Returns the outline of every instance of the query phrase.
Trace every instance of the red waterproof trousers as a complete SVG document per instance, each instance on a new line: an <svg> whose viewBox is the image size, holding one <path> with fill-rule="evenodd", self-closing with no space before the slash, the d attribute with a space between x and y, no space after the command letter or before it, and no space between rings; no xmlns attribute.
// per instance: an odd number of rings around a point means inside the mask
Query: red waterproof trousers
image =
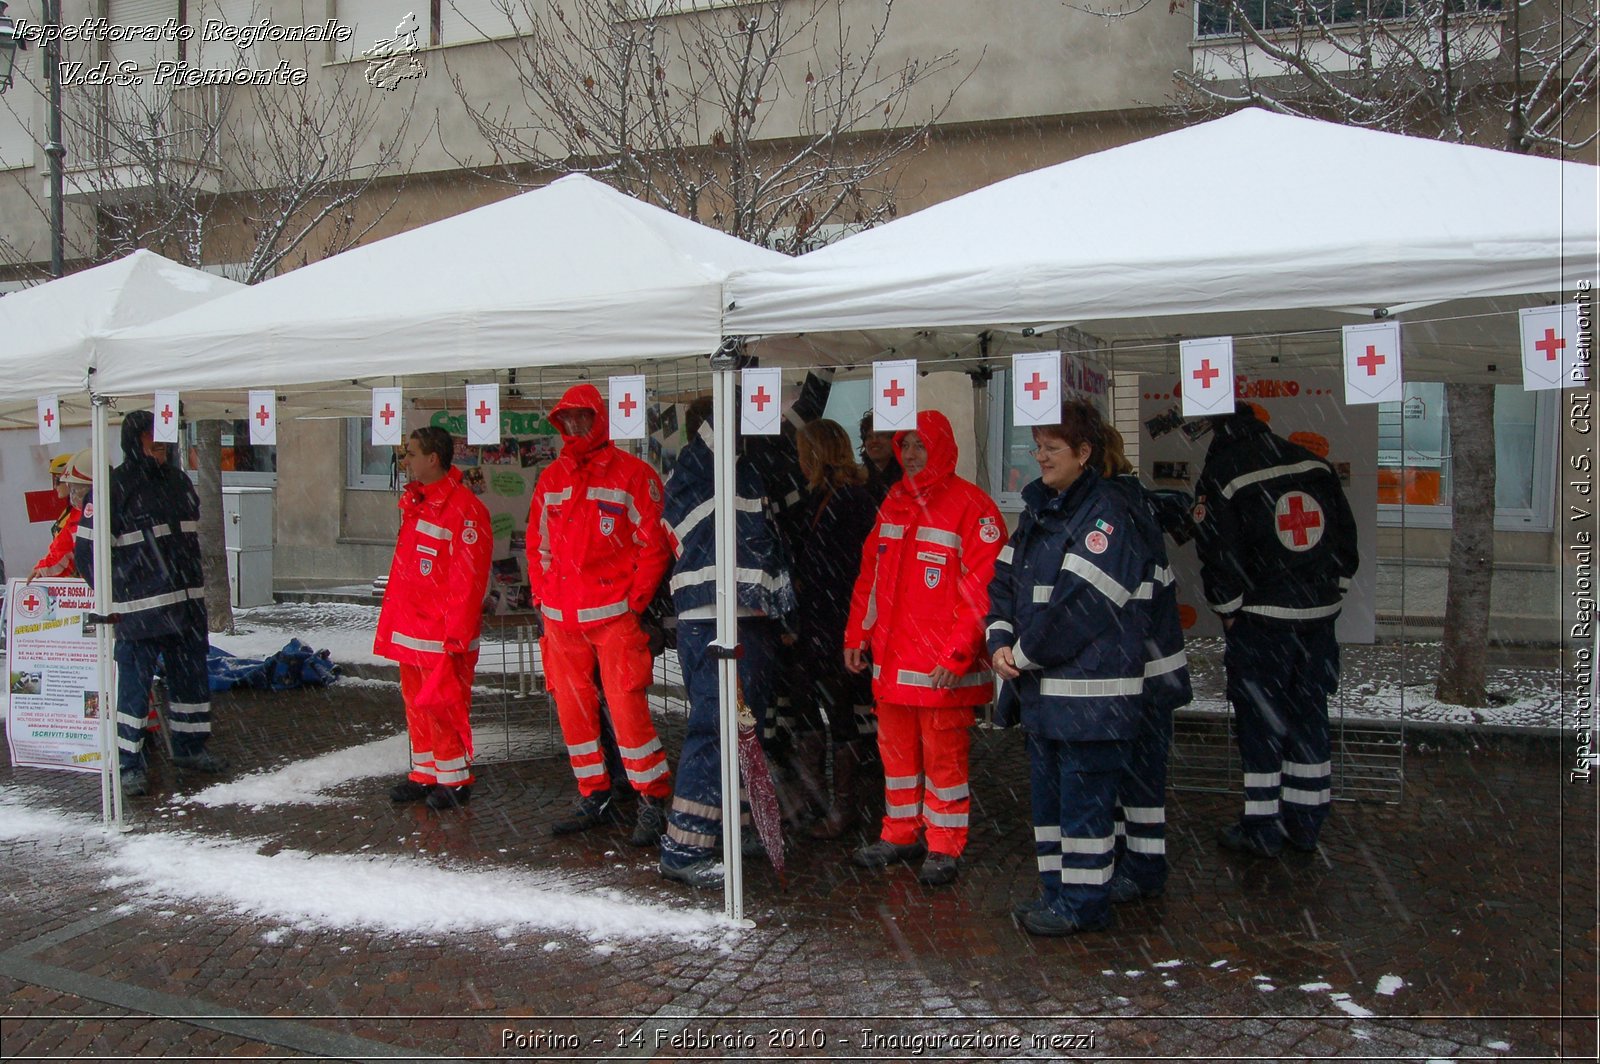
<svg viewBox="0 0 1600 1064"><path fill-rule="evenodd" d="M473 749L470 721L471 689L478 653L439 655L431 666L400 663L400 678L411 748L411 767L408 779L424 785L462 786L473 782L470 764Z"/></svg>
<svg viewBox="0 0 1600 1064"><path fill-rule="evenodd" d="M639 794L665 800L672 796L672 783L663 748L650 717L646 695L653 665L647 639L631 612L610 622L586 628L548 622L540 646L547 683L555 700L559 720L580 794L588 795L609 790L611 785L600 744L600 691L602 687L629 781ZM594 681L597 665L600 676L599 688Z"/></svg>
<svg viewBox="0 0 1600 1064"><path fill-rule="evenodd" d="M881 702L877 706L879 724L878 739L885 777L885 815L882 822L881 839L900 846L916 842L920 828L925 826L928 851L960 857L967 843L970 802L969 777L970 726L975 718L972 707L923 707Z"/></svg>

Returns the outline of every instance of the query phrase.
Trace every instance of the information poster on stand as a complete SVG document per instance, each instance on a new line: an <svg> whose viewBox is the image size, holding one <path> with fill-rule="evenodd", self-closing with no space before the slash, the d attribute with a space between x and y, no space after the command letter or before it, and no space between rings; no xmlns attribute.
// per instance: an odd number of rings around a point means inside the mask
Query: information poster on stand
<svg viewBox="0 0 1600 1064"><path fill-rule="evenodd" d="M35 581L10 580L6 594L7 727L12 766L101 772L100 725L101 700L98 682L96 630L92 621L93 591L79 578Z"/></svg>

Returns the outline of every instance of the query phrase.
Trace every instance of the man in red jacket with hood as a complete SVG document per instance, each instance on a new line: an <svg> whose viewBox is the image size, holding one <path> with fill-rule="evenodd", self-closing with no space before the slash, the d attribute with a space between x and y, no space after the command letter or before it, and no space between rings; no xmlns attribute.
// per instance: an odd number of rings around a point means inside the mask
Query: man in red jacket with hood
<svg viewBox="0 0 1600 1064"><path fill-rule="evenodd" d="M453 466L453 441L446 430L431 425L409 434L403 464L410 479L400 501L401 525L374 643L374 653L398 662L411 748L411 772L389 792L395 803L425 800L429 807L442 810L462 806L470 799L472 745L470 703L492 552L492 534L488 513Z"/></svg>
<svg viewBox="0 0 1600 1064"><path fill-rule="evenodd" d="M988 663L983 625L994 565L1006 539L1005 525L995 504L979 487L955 475L958 452L948 420L940 412L920 411L916 431L897 432L893 444L904 475L886 495L873 530L865 542L845 635L844 660L850 671L861 672L869 654L879 723L878 739L885 775L886 811L879 840L855 851L854 862L875 869L927 855L917 878L927 885L953 882L967 840L969 807L968 754L975 707L993 700L993 676Z"/></svg>
<svg viewBox="0 0 1600 1064"><path fill-rule="evenodd" d="M540 643L544 670L556 707L580 796L571 817L552 826L556 835L576 832L619 820L600 742L600 693L594 679L598 670L628 779L641 798L631 842L639 846L658 844L673 787L664 752L649 715L646 693L653 659L639 623L672 559L661 521L662 480L647 463L616 448L610 440L608 409L594 385L582 384L569 389L549 416L565 441L561 455L540 476L531 502L526 539L531 597L542 613L545 633Z"/></svg>

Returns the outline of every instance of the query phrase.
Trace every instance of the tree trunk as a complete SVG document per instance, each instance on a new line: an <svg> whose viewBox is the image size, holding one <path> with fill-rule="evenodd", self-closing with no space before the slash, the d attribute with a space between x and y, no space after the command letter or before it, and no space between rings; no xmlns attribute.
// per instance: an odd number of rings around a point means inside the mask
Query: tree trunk
<svg viewBox="0 0 1600 1064"><path fill-rule="evenodd" d="M1442 703L1465 706L1487 706L1486 661L1491 594L1496 469L1493 384L1446 384L1451 456L1451 495L1453 518L1442 648L1435 696Z"/></svg>
<svg viewBox="0 0 1600 1064"><path fill-rule="evenodd" d="M198 446L197 487L200 508L199 535L206 589L205 598L211 632L232 632L234 624L231 606L224 530L221 485L221 441L223 422L214 420L202 420L197 423Z"/></svg>

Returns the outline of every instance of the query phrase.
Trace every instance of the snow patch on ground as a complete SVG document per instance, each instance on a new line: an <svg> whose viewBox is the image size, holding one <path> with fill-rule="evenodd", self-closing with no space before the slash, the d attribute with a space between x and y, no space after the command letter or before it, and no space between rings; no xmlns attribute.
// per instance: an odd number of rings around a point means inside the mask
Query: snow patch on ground
<svg viewBox="0 0 1600 1064"><path fill-rule="evenodd" d="M206 907L279 923L296 930L365 930L415 936L442 936L509 928L570 933L596 943L595 949L610 953L617 941L667 938L702 946L723 945L736 928L719 914L634 900L611 888L587 888L559 875L512 869L464 869L403 856L314 855L292 849L261 855L261 841L208 838L184 832L111 835L94 818L34 808L13 788L0 788L0 839L52 842L70 838L88 842L85 859L104 871L107 884L152 907L174 904ZM447 907L436 904L441 896L451 899Z"/></svg>
<svg viewBox="0 0 1600 1064"><path fill-rule="evenodd" d="M1376 993L1387 996L1393 996L1405 983L1401 977L1394 975L1384 975L1378 982L1375 988Z"/></svg>
<svg viewBox="0 0 1600 1064"><path fill-rule="evenodd" d="M187 802L209 807L241 805L257 808L282 804L327 805L337 800L324 792L351 781L386 776L398 778L407 771L409 753L406 737L403 733L294 763L278 769L253 773L238 779L208 787L186 798L175 797L174 801Z"/></svg>

